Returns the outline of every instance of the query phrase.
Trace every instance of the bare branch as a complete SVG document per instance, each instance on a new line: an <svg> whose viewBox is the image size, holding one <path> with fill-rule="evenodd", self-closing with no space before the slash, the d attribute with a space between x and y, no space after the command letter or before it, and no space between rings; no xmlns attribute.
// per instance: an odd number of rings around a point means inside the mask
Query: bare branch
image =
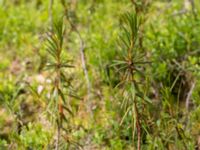
<svg viewBox="0 0 200 150"><path fill-rule="evenodd" d="M88 103L87 105L87 109L91 116L92 116L91 104L90 100L91 92L91 84L89 78L87 66L85 52L85 43L78 29L77 30L77 26L72 22L70 17L68 15L68 10L69 12L68 8L65 3L62 3L65 10L66 18L70 25L72 29L72 30L76 32L79 38L80 44L80 48L81 60L83 71L85 76L85 80L87 85L87 99Z"/></svg>
<svg viewBox="0 0 200 150"><path fill-rule="evenodd" d="M189 110L190 98L191 100L192 93L194 89L196 82L193 82L189 92L188 92L185 105L187 112Z"/></svg>

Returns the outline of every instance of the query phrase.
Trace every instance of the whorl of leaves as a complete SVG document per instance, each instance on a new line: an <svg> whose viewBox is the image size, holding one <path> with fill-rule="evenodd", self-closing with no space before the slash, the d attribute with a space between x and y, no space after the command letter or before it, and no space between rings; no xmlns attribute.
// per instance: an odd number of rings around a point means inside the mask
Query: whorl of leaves
<svg viewBox="0 0 200 150"><path fill-rule="evenodd" d="M73 67L73 66L69 64L70 60L64 60L62 57L63 48L63 44L65 32L65 28L63 23L63 19L61 19L55 23L54 24L53 29L49 31L46 45L46 49L48 53L52 56L53 60L53 62L49 62L47 66L47 69L56 68Z"/></svg>
<svg viewBox="0 0 200 150"><path fill-rule="evenodd" d="M116 67L118 72L123 72L123 79L125 80L129 80L135 73L139 73L143 75L141 71L140 70L143 65L149 62L144 61L144 53L140 50L138 40L139 30L140 22L138 17L136 13L125 13L121 18L121 26L122 32L119 36L119 41L118 41L120 49L119 48L120 55L120 59L119 60L115 60L113 65L111 65Z"/></svg>

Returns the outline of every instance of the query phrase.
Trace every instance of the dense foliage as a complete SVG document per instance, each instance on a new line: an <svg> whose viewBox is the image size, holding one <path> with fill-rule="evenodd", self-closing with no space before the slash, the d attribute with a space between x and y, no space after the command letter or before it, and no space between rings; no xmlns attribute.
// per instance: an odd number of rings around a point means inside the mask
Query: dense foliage
<svg viewBox="0 0 200 150"><path fill-rule="evenodd" d="M74 0L0 0L0 137L0 150L39 150L48 149L63 150L67 149L100 150L127 150L131 149L144 150L200 150L200 69L200 2L196 0Z"/></svg>

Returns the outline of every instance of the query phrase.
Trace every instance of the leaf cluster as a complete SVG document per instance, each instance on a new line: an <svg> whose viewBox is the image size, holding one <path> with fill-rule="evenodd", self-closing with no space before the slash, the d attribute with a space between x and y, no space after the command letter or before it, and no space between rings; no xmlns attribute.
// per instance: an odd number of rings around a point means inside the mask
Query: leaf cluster
<svg viewBox="0 0 200 150"><path fill-rule="evenodd" d="M47 52L51 55L54 61L49 63L47 66L47 69L51 69L52 68L56 69L61 68L74 67L68 63L72 62L70 61L72 60L64 60L62 57L63 48L63 44L65 32L65 28L63 24L63 19L61 19L55 23L54 24L52 31L50 29L47 40L46 47Z"/></svg>
<svg viewBox="0 0 200 150"><path fill-rule="evenodd" d="M117 60L114 60L114 62L112 66L115 66L116 67L118 72L123 72L123 82L126 81L133 81L133 77L135 74L136 73L143 75L141 69L144 64L148 63L150 62L145 61L144 56L145 56L144 52L140 50L138 40L139 32L140 20L136 13L129 13L129 12L122 15L121 20L121 25L122 33L119 37L119 41L118 41L120 49L120 56L122 56L123 57Z"/></svg>

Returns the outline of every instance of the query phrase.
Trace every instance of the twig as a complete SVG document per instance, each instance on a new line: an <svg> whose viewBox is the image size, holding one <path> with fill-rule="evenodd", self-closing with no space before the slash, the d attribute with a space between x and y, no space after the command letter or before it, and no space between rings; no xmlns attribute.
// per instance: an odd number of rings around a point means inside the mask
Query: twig
<svg viewBox="0 0 200 150"><path fill-rule="evenodd" d="M56 146L55 150L59 150L59 146L60 136L60 126L58 122L57 129L57 133L56 142Z"/></svg>
<svg viewBox="0 0 200 150"><path fill-rule="evenodd" d="M177 12L175 12L171 15L172 17L186 14L187 13L189 12L185 9L183 9Z"/></svg>
<svg viewBox="0 0 200 150"><path fill-rule="evenodd" d="M188 92L185 105L187 112L189 109L189 105L191 96L196 83L197 82L193 82L189 92Z"/></svg>
<svg viewBox="0 0 200 150"><path fill-rule="evenodd" d="M136 99L135 99L134 103L134 107L136 115L136 120L137 134L138 139L137 140L137 150L141 150L141 128L139 114L137 106Z"/></svg>
<svg viewBox="0 0 200 150"><path fill-rule="evenodd" d="M87 100L88 102L87 109L91 116L92 116L91 105L90 101L91 91L91 84L89 78L88 71L86 63L85 48L85 44L83 39L75 24L71 21L69 16L68 15L68 9L65 3L63 3L63 6L65 10L66 17L73 31L74 30L76 32L79 38L80 42L80 48L81 60L83 71L84 71L85 79L87 86Z"/></svg>
<svg viewBox="0 0 200 150"><path fill-rule="evenodd" d="M90 114L92 114L91 109L90 97L91 95L91 86L88 74L88 72L86 64L86 57L84 52L85 50L85 46L83 45L85 45L80 33L79 32L77 29L76 31L79 37L80 41L80 50L81 56L82 66L85 76L85 78L87 86L87 92L88 100L88 104L87 108L88 106L88 112L89 110Z"/></svg>
<svg viewBox="0 0 200 150"><path fill-rule="evenodd" d="M136 121L137 135L137 139L138 137L137 142L137 150L141 150L141 127L140 120L140 116L137 105L137 99L136 98L132 101L134 101L133 104L134 102L133 106L134 104L133 108L134 107L136 118L135 117ZM135 83L134 78L133 70L132 69L130 70L131 74L131 78L132 76L131 80L134 85L137 86Z"/></svg>

